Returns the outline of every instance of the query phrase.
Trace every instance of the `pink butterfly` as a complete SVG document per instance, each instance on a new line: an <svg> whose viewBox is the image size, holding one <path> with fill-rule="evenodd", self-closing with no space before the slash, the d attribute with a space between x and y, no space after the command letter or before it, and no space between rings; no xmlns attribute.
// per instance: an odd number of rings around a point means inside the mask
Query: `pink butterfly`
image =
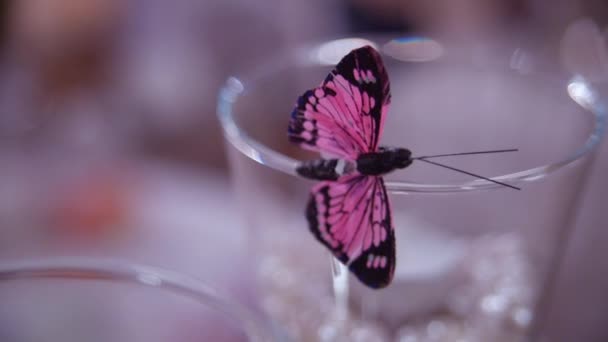
<svg viewBox="0 0 608 342"><path fill-rule="evenodd" d="M397 169L404 168L412 163L411 154L408 149L377 147L391 99L389 79L380 56L372 47L366 46L352 51L341 60L319 87L307 91L299 98L291 116L288 132L290 140L306 149L335 155L338 159L320 159L302 163L296 170L301 176L322 181L313 187L306 212L311 232L323 244L365 284L373 289L387 286L392 280L395 267L395 240L389 200L382 175Z"/></svg>
<svg viewBox="0 0 608 342"><path fill-rule="evenodd" d="M379 53L369 45L352 51L341 60L319 87L307 91L299 98L291 116L288 131L289 139L303 148L336 156L336 159L319 159L301 163L295 171L303 177L322 181L312 189L306 213L311 232L323 244L365 284L373 288L382 288L391 283L395 268L395 240L389 200L382 176L396 169L402 169L417 160L462 173L513 189L521 190L514 186L430 160L440 157L509 152L518 151L513 149L468 152L412 157L409 150L402 148L378 147L391 97L389 79Z"/></svg>

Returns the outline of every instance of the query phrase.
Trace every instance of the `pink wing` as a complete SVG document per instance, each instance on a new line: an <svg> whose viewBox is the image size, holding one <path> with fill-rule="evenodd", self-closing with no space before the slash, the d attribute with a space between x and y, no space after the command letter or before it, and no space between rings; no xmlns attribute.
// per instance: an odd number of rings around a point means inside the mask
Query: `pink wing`
<svg viewBox="0 0 608 342"><path fill-rule="evenodd" d="M366 285L375 288L386 287L391 281L393 276L395 264L395 241L391 218L390 206L385 186L381 177L357 176L345 176L336 182L321 182L313 188L307 210L307 217L311 231L319 241L331 250L335 257L348 266L351 271Z"/></svg>
<svg viewBox="0 0 608 342"><path fill-rule="evenodd" d="M299 98L292 113L288 133L291 141L311 150L327 152L337 156L353 160L361 153L376 151L383 128L384 121L390 102L390 88L389 79L380 56L370 45L352 51L342 59L327 77L321 86L307 91Z"/></svg>

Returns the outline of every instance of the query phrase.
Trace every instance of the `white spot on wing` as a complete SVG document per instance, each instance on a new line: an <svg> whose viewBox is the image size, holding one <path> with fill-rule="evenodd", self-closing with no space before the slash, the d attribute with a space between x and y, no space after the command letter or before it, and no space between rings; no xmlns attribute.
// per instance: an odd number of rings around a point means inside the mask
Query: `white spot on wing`
<svg viewBox="0 0 608 342"><path fill-rule="evenodd" d="M345 167L345 161L341 159L340 160L339 159L335 168L335 172L339 175L343 175Z"/></svg>

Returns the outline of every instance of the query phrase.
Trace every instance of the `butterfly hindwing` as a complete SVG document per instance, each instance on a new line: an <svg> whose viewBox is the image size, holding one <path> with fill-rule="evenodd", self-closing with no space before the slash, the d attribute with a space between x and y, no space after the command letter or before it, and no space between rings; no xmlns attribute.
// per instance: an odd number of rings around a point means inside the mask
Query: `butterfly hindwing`
<svg viewBox="0 0 608 342"><path fill-rule="evenodd" d="M352 51L341 60L327 77L321 86L307 91L299 98L293 111L289 125L289 137L291 141L311 150L328 153L353 160L361 153L372 152L376 150L379 138L382 132L384 119L390 103L390 89L388 76L378 52L368 45Z"/></svg>
<svg viewBox="0 0 608 342"><path fill-rule="evenodd" d="M374 238L378 237L378 241L374 240L370 247L362 251L362 254L349 265L350 270L363 282L367 285L374 288L381 288L387 286L392 280L394 274L396 255L394 230L392 223L390 204L382 177L375 177L377 182L373 199L374 213L373 229L381 233L375 233Z"/></svg>
<svg viewBox="0 0 608 342"><path fill-rule="evenodd" d="M385 287L392 279L395 263L395 242L387 193L381 177L373 177L356 175L344 177L335 182L321 182L313 188L307 210L307 214L310 230L319 241L332 251L335 257L348 266L353 273L366 285L375 288Z"/></svg>

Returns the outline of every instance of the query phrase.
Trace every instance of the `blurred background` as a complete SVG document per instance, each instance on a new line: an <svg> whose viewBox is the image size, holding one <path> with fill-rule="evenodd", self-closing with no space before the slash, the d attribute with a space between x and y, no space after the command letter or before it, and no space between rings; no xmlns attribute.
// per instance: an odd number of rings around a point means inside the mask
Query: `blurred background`
<svg viewBox="0 0 608 342"><path fill-rule="evenodd" d="M165 267L204 279L247 300L247 284L242 282L247 245L239 218L235 216L222 134L215 115L217 92L227 77L261 64L277 50L315 40L336 38L363 32L398 32L433 36L467 42L512 32L523 32L547 51L559 51L567 34L582 47L580 51L593 50L594 63L608 67L608 3L600 0L458 0L444 1L398 0L269 1L235 0L120 0L4 0L0 2L0 262L33 257L77 255L115 257ZM547 329L548 341L608 341L608 306L604 305L608 283L608 215L604 209L608 185L608 147L602 144L581 201L581 209L553 297L554 304ZM30 324L2 310L2 291L0 286L0 341L26 341L19 336L15 325ZM590 40L578 39L573 27L592 31ZM221 265L209 258L221 254ZM284 134L283 128L277 128L277 137Z"/></svg>

